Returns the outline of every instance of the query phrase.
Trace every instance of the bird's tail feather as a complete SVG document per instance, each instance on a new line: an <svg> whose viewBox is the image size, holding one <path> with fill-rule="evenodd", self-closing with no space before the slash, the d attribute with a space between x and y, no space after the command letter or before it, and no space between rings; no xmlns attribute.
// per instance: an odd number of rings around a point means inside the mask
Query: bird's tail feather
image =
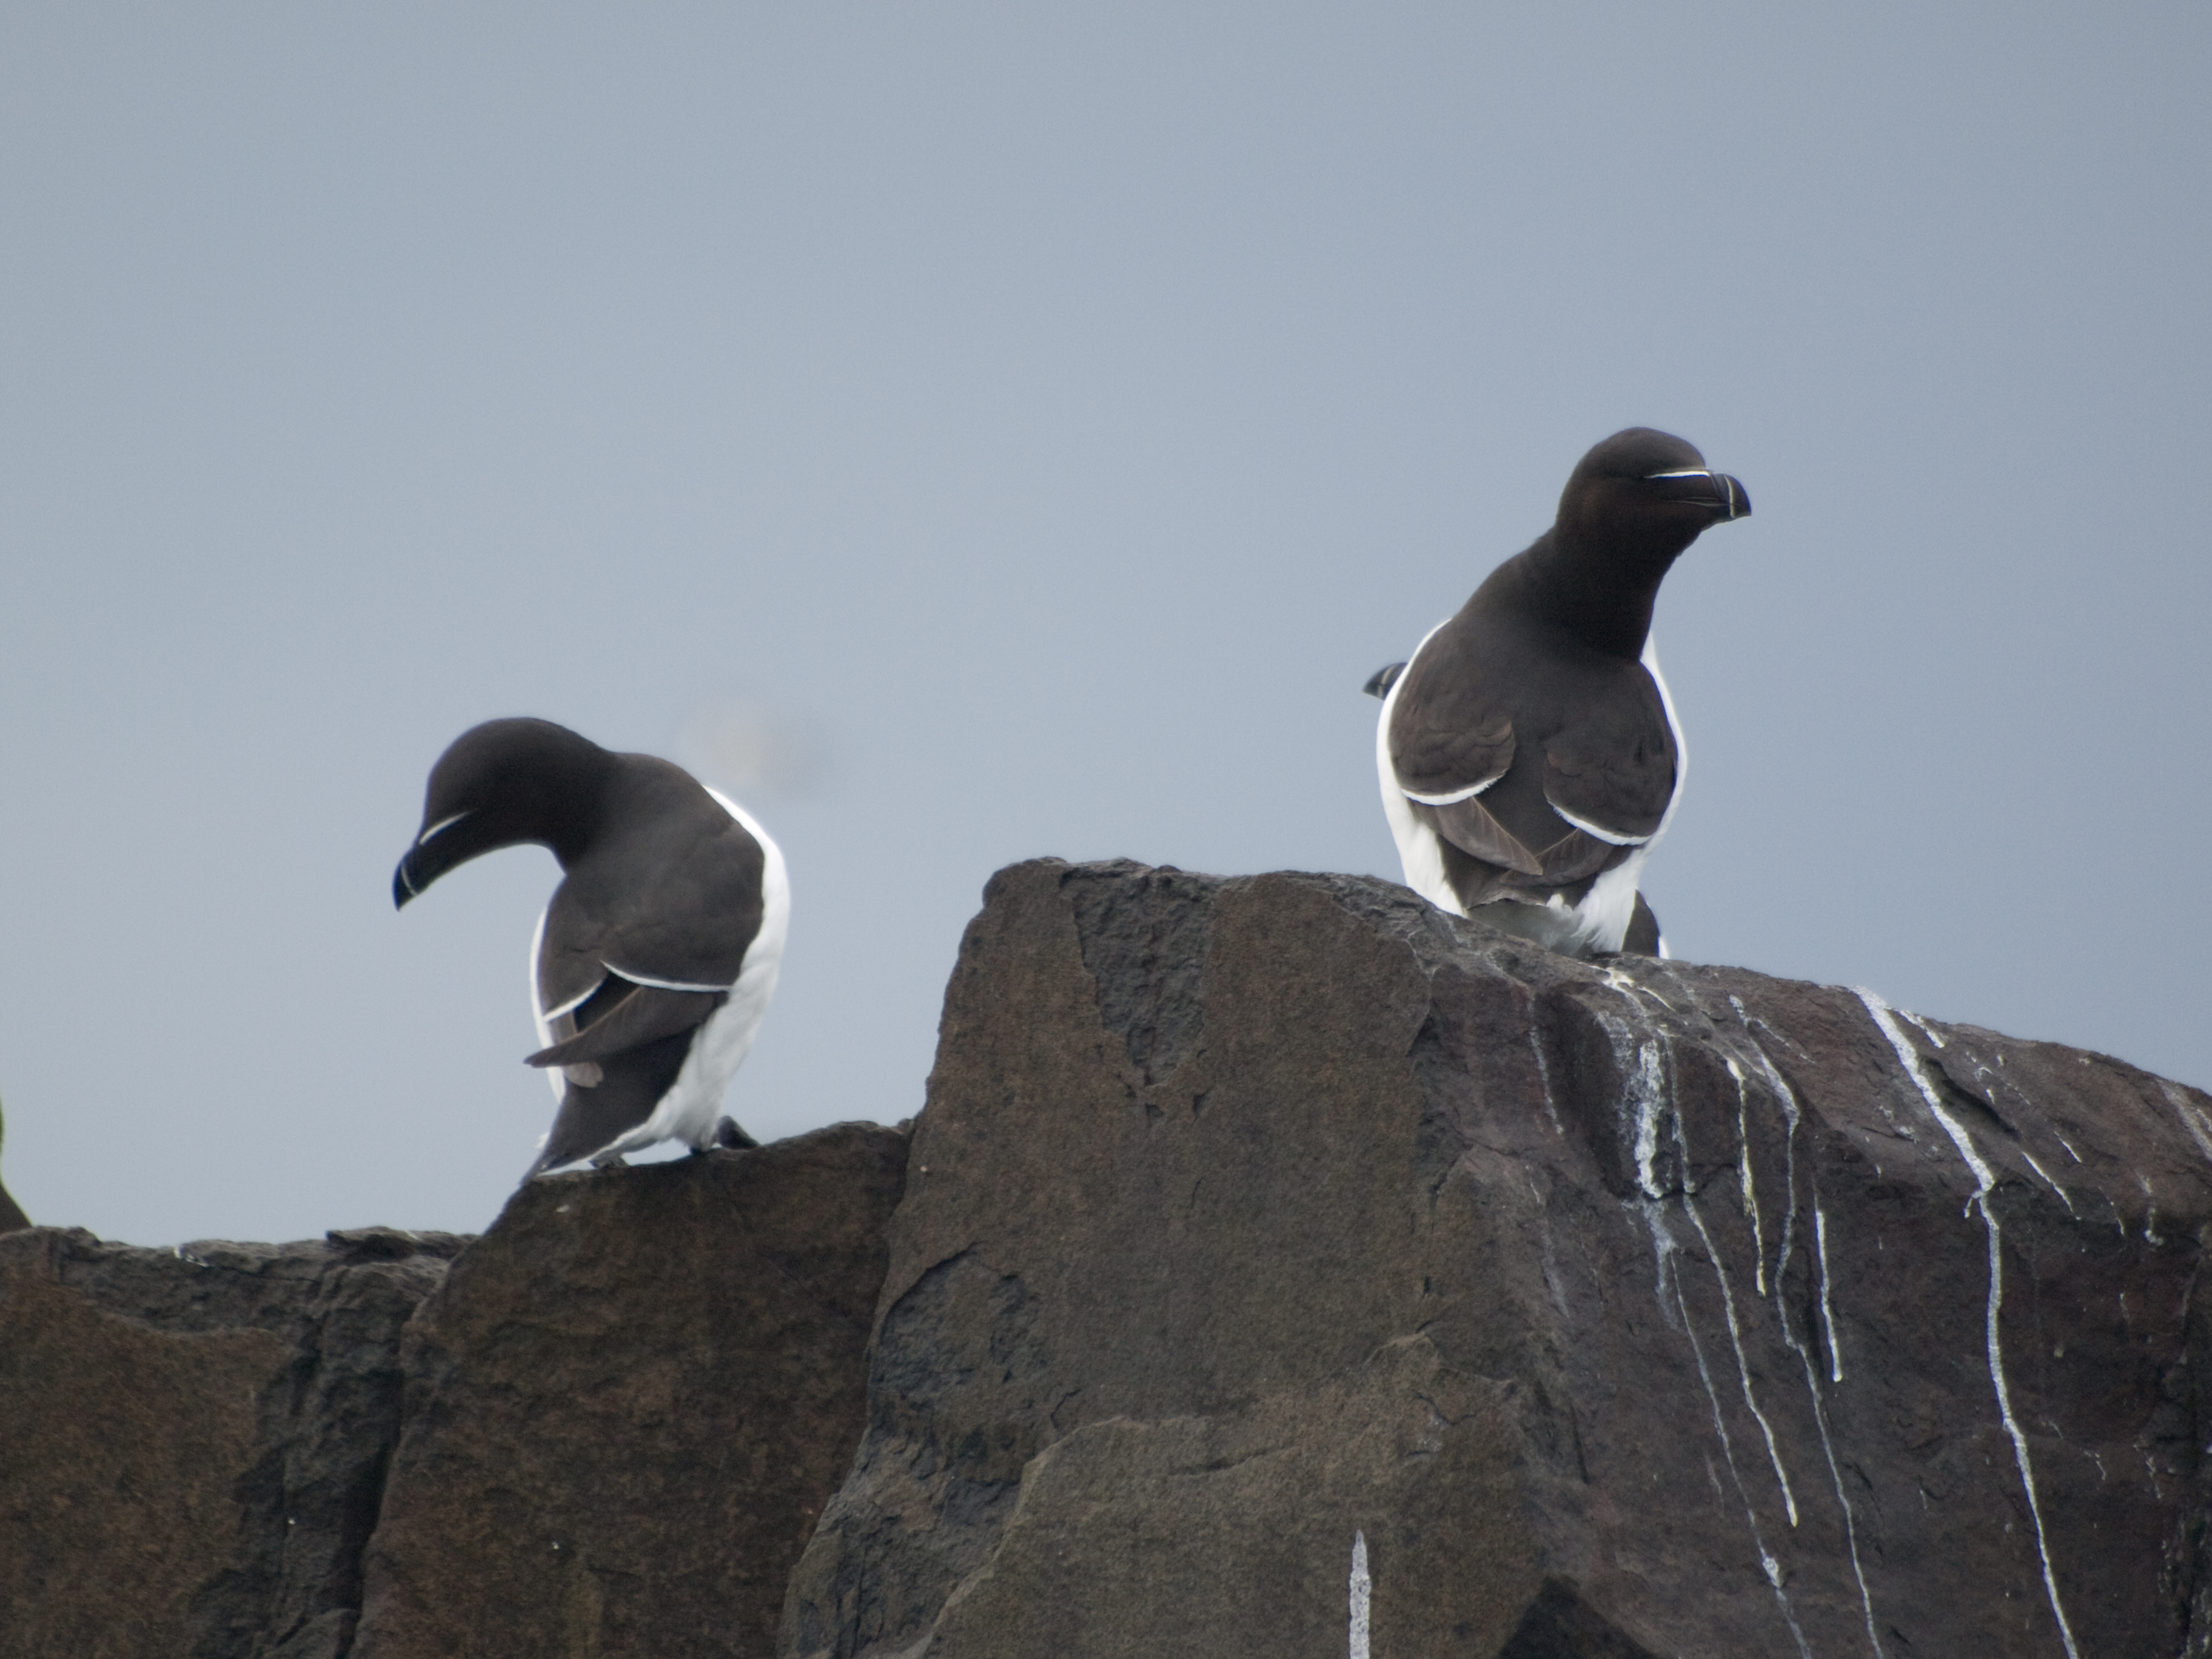
<svg viewBox="0 0 2212 1659"><path fill-rule="evenodd" d="M599 1085L587 1088L571 1081L566 1088L546 1145L528 1173L531 1177L598 1154L630 1130L646 1122L681 1072L694 1035L688 1030L600 1060L603 1075Z"/></svg>

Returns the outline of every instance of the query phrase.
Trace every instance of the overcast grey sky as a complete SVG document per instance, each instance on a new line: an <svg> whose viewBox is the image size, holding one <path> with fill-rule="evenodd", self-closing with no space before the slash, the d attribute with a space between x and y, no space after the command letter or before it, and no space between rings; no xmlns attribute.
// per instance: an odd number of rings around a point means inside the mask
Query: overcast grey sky
<svg viewBox="0 0 2212 1659"><path fill-rule="evenodd" d="M1546 526L1573 461L1623 424L1665 426L1746 481L1757 515L1701 540L1662 592L1657 635L1688 739L1686 795L1646 884L1680 956L1873 988L1930 1014L2092 1047L2209 1084L2205 490L2212 414L2212 12L2203 5L1433 4L90 5L0 3L0 1066L9 1184L33 1217L136 1241L295 1237L368 1222L475 1231L497 1212L551 1115L525 1004L526 943L556 869L535 848L487 858L395 915L388 885L443 744L487 716L541 714L612 745L715 763L787 849L795 903L782 989L729 1107L763 1136L919 1109L945 975L989 872L1029 854L1398 873L1376 793L1364 681Z"/></svg>

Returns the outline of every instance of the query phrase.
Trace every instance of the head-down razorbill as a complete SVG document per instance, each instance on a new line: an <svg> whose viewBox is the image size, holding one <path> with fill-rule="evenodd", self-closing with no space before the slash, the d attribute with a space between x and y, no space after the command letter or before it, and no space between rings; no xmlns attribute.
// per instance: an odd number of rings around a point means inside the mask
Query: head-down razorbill
<svg viewBox="0 0 2212 1659"><path fill-rule="evenodd" d="M530 1176L586 1158L604 1164L668 1139L693 1146L755 1144L718 1111L727 1084L749 1050L777 981L788 922L790 890L778 847L744 810L670 763L650 756L611 752L553 722L518 717L480 724L457 738L431 769L421 831L394 873L393 902L403 907L447 871L488 851L531 842L548 847L565 872L533 938L532 1005L542 1048L526 1063L547 1068L560 1106Z"/></svg>
<svg viewBox="0 0 2212 1659"><path fill-rule="evenodd" d="M1565 484L1553 527L1495 569L1460 611L1426 635L1409 662L1380 670L1365 689L1385 700L1376 737L1382 799L1408 885L1443 909L1482 918L1569 955L1660 950L1656 921L1636 890L1642 865L1665 830L1679 791L1682 755L1679 729L1648 638L1656 592L1672 563L1707 526L1748 515L1749 499L1737 479L1709 469L1696 447L1667 433L1636 427L1612 435L1586 453Z"/></svg>

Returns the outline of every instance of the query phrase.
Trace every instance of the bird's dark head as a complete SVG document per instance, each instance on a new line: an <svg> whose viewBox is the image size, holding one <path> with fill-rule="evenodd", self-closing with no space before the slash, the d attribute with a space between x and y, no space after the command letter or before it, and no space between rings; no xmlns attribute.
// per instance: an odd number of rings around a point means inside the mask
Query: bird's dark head
<svg viewBox="0 0 2212 1659"><path fill-rule="evenodd" d="M1557 526L1562 539L1670 561L1709 526L1749 515L1748 495L1736 478L1711 469L1696 447L1674 435L1647 428L1632 428L1613 434L1592 448L1573 471L1561 497Z"/></svg>
<svg viewBox="0 0 2212 1659"><path fill-rule="evenodd" d="M1554 527L1492 575L1517 607L1592 649L1634 658L1644 648L1657 590L1674 562L1707 526L1749 514L1748 495L1736 478L1710 469L1696 447L1679 437L1644 427L1618 432L1592 448L1575 468L1564 490Z"/></svg>
<svg viewBox="0 0 2212 1659"><path fill-rule="evenodd" d="M421 830L394 873L394 906L403 907L442 875L471 859L502 848L531 843L546 845L565 866L591 836L615 757L573 731L541 719L515 718L493 720L470 729L453 742L431 769Z"/></svg>

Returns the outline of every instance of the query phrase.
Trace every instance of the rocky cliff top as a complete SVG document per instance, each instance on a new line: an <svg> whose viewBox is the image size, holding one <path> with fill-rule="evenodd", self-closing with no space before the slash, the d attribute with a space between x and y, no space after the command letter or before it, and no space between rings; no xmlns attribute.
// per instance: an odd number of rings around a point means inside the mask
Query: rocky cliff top
<svg viewBox="0 0 2212 1659"><path fill-rule="evenodd" d="M1386 882L1286 874L1226 880L1164 870L1036 862L995 878L955 970L872 1348L867 1436L793 1579L781 1651L801 1656L1227 1654L2162 1654L2202 1649L2205 1324L2194 1293L2212 1187L2212 1102L2109 1059L1917 1018L1850 991L1644 958L1583 965L1443 915Z"/></svg>
<svg viewBox="0 0 2212 1659"><path fill-rule="evenodd" d="M532 1182L476 1242L366 1231L312 1244L137 1251L52 1228L0 1237L0 1656L787 1655L787 1659L983 1659L1198 1652L1223 1656L2166 1655L2212 1652L2205 1540L2212 1354L2196 1279L2212 1195L2212 1099L2106 1058L1914 1017L1855 992L1645 958L1578 964L1439 912L1382 881L1034 862L1000 872L961 946L925 1110L908 1134L853 1124L757 1150Z"/></svg>

